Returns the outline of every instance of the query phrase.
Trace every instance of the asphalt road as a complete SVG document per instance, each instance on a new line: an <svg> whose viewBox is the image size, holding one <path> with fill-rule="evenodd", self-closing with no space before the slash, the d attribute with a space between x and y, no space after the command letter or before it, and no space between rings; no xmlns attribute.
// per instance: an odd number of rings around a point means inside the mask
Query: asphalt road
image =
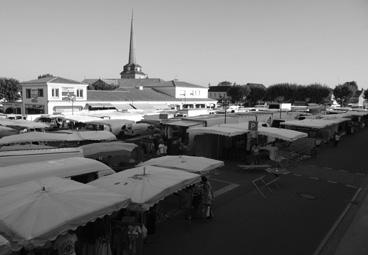
<svg viewBox="0 0 368 255"><path fill-rule="evenodd" d="M368 144L368 130L364 130L352 136L344 137L338 147L324 144L316 158L301 162L291 168L292 174L282 177L279 182L279 187L275 188L272 192L266 191L267 199L262 198L252 185L251 181L261 173L240 172L234 163L229 162L213 178L215 190L220 191L215 203L215 219L210 221L202 220L195 220L190 224L179 214L160 224L155 235L151 236L145 246L145 254L280 254L313 254L350 201L366 177L367 170L365 166L366 157L363 148L364 144ZM225 188L233 183L231 190Z"/></svg>

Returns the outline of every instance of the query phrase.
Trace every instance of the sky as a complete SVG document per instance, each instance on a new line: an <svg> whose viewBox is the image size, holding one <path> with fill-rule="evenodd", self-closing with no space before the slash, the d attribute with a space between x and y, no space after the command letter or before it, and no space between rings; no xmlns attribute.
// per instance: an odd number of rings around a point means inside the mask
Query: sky
<svg viewBox="0 0 368 255"><path fill-rule="evenodd" d="M80 81L86 78L119 78L123 66L128 62L130 19L134 8L134 35L136 59L150 78L160 78L166 80L177 79L205 86L209 84L214 85L225 80L241 84L250 82L268 85L283 82L291 82L300 84L321 83L333 87L337 84L353 80L357 81L360 88L368 88L368 0L184 0L138 0L132 1L116 0L0 0L0 77L11 77L23 81L34 79L41 74L47 73Z"/></svg>

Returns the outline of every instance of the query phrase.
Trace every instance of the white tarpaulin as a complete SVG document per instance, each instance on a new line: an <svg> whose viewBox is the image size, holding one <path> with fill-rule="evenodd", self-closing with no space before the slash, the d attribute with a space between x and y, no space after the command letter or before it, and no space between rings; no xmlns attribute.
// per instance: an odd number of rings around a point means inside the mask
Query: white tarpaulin
<svg viewBox="0 0 368 255"><path fill-rule="evenodd" d="M321 129L338 124L345 121L347 121L350 119L343 118L339 118L337 119L333 119L329 120L323 119L311 119L295 120L287 121L280 123L281 125L288 126L296 126L310 128Z"/></svg>
<svg viewBox="0 0 368 255"><path fill-rule="evenodd" d="M207 173L212 170L224 165L223 161L216 160L204 157L200 157L181 155L177 155L173 156L166 156L155 158L149 160L139 164L139 166L144 166L149 165L170 168L177 169L195 173L202 174Z"/></svg>
<svg viewBox="0 0 368 255"><path fill-rule="evenodd" d="M106 131L62 131L58 132L29 132L21 134L8 136L4 137L0 139L0 145L9 144L21 143L42 142L55 142L60 141L58 142L69 141L82 141L86 140L97 141L112 141L117 139L115 135L110 132Z"/></svg>
<svg viewBox="0 0 368 255"><path fill-rule="evenodd" d="M61 159L44 161L12 165L4 167L0 167L0 187L8 186L32 180L46 177L55 176L64 178L79 175L90 173L99 172L99 176L109 175L115 173L110 167L96 160L86 158L78 157L72 157L70 158L65 158Z"/></svg>
<svg viewBox="0 0 368 255"><path fill-rule="evenodd" d="M108 192L91 185L83 184L73 181L56 177L51 177L32 181L10 186L4 187L0 189L0 234L4 236L10 242L12 249L16 250L25 247L30 249L43 246L49 241L54 240L59 235L102 217L124 208L128 205L129 199L122 195Z"/></svg>
<svg viewBox="0 0 368 255"><path fill-rule="evenodd" d="M283 129L270 127L259 127L258 129L258 133L262 135L263 135L276 138L281 140L290 141L294 141L301 138L308 137L308 134L306 133L301 132L287 129Z"/></svg>
<svg viewBox="0 0 368 255"><path fill-rule="evenodd" d="M25 120L16 120L4 119L0 119L0 125L5 126L12 127L16 127L30 129L44 129L49 127L50 126L44 123L36 122Z"/></svg>
<svg viewBox="0 0 368 255"><path fill-rule="evenodd" d="M196 183L200 181L200 177L199 175L183 171L175 171L166 168L151 166L143 166L122 171L112 175L103 177L90 183L92 185L103 188L110 191L122 194L131 199L132 204L128 207L135 210L146 210L166 197L188 186Z"/></svg>
<svg viewBox="0 0 368 255"><path fill-rule="evenodd" d="M235 128L220 126L213 126L209 127L193 127L188 129L187 132L188 132L190 136L200 135L201 134L213 134L225 136L229 136L230 137L244 134L250 132L247 130L242 130Z"/></svg>

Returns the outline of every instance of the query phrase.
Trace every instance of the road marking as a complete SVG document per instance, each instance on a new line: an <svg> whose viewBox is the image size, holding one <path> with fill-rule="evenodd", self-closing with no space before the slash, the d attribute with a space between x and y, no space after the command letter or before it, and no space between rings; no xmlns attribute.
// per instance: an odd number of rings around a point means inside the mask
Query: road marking
<svg viewBox="0 0 368 255"><path fill-rule="evenodd" d="M359 188L344 210L340 215L338 219L336 220L334 224L324 238L317 248L313 254L314 255L319 255L326 244L330 238L333 233L334 233L338 226L340 224L347 213L352 205L351 201L355 201L357 197L360 193L362 189L360 188Z"/></svg>
<svg viewBox="0 0 368 255"><path fill-rule="evenodd" d="M344 186L351 188L357 189L358 187L353 185L347 184Z"/></svg>
<svg viewBox="0 0 368 255"><path fill-rule="evenodd" d="M293 175L295 176L299 176L299 177L303 175L294 173Z"/></svg>
<svg viewBox="0 0 368 255"><path fill-rule="evenodd" d="M236 188L240 186L240 185L232 183L233 184L230 184L218 190L217 189L214 193L214 196L215 198L219 196Z"/></svg>
<svg viewBox="0 0 368 255"><path fill-rule="evenodd" d="M327 180L327 182L335 184L337 184L337 182L335 181Z"/></svg>

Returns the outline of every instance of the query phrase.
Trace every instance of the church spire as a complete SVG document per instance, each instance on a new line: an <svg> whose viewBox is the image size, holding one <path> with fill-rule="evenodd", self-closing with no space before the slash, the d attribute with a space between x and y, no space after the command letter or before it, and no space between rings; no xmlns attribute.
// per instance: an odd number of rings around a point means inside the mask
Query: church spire
<svg viewBox="0 0 368 255"><path fill-rule="evenodd" d="M142 67L138 64L136 62L134 48L134 29L133 31L134 21L133 12L132 10L131 23L130 38L129 57L128 64L124 65L123 70L120 74L121 78L124 79L142 79L147 78L147 75L142 71Z"/></svg>
<svg viewBox="0 0 368 255"><path fill-rule="evenodd" d="M133 14L133 9L132 11L131 22L130 39L129 57L129 64L135 64L135 60L134 45L134 40L133 35L134 37L133 24L134 17Z"/></svg>

